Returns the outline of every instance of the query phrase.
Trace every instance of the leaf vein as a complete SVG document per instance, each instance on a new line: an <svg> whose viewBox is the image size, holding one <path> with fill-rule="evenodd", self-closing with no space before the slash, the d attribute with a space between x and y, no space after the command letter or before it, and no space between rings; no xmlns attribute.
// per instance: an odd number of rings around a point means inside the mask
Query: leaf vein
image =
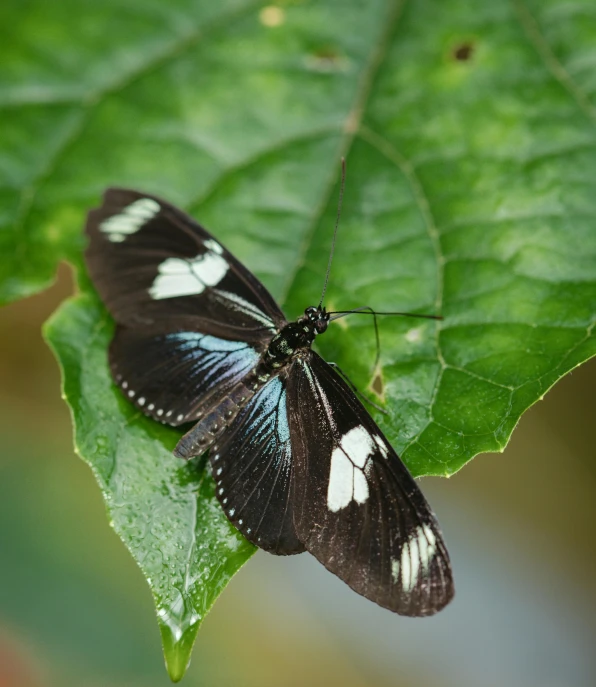
<svg viewBox="0 0 596 687"><path fill-rule="evenodd" d="M444 263L439 232L432 214L428 198L416 173L413 166L395 147L392 143L368 127L361 127L360 136L397 167L408 181L413 195L423 219L435 257L437 269L437 287L434 306L437 314L441 313L443 301ZM435 346L438 360L441 365L429 403L429 422L414 438L408 445L404 451L417 439L433 420L433 409L446 365L442 352L440 342L440 330L439 323L435 323Z"/></svg>
<svg viewBox="0 0 596 687"><path fill-rule="evenodd" d="M574 80L556 56L542 32L536 19L522 0L513 0L514 7L527 38L543 61L547 69L551 74L571 96L580 110L594 123L596 123L596 109L590 101L587 95Z"/></svg>
<svg viewBox="0 0 596 687"><path fill-rule="evenodd" d="M384 57L389 49L394 32L398 24L406 0L397 0L390 4L387 21L383 25L383 30L378 41L375 41L367 63L360 78L353 104L344 121L343 130L343 137L339 145L339 155L346 158L356 136L362 125L362 120L370 92ZM288 279L285 286L282 290L281 303L285 302L295 283L299 271L306 261L306 257L316 229L319 224L330 201L332 191L335 185L337 176L337 169L334 163L331 169L328 179L323 188L320 201L316 206L309 225L307 229L293 270L289 270Z"/></svg>

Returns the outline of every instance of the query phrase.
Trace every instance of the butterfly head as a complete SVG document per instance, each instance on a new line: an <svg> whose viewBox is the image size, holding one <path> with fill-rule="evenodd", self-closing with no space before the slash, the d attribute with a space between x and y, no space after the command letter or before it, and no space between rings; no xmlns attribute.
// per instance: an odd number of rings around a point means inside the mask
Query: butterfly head
<svg viewBox="0 0 596 687"><path fill-rule="evenodd" d="M311 306L305 309L304 315L300 320L313 325L315 335L318 334L324 333L327 329L330 317L325 308L320 306L317 307Z"/></svg>

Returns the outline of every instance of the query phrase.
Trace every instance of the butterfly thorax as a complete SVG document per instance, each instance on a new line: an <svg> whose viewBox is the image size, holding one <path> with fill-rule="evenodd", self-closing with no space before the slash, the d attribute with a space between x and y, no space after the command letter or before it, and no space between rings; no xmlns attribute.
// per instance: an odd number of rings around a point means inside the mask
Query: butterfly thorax
<svg viewBox="0 0 596 687"><path fill-rule="evenodd" d="M271 341L264 356L263 361L265 366L274 370L282 367L303 350L310 348L316 336L326 330L329 322L329 316L324 308L311 306L305 310L305 314L293 322L287 324L281 330Z"/></svg>
<svg viewBox="0 0 596 687"><path fill-rule="evenodd" d="M324 332L328 327L329 315L322 307L308 307L302 316L295 321L287 324L274 336L256 367L223 396L212 395L197 414L198 423L179 441L174 454L185 459L202 454L210 447L216 451L215 443L237 416L240 411L271 378L277 376L285 366L304 351L309 349L317 335Z"/></svg>

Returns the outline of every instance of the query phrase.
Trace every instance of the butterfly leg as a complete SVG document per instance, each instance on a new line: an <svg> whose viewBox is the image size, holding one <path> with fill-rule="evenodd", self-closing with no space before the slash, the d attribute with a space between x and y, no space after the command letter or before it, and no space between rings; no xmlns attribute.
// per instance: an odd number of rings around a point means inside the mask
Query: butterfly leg
<svg viewBox="0 0 596 687"><path fill-rule="evenodd" d="M336 313L329 313L332 314L336 314L339 318L351 314L366 312L372 314L375 331L376 353L374 363L370 372L374 374L380 362L380 341L377 317L377 313L371 306L363 306L347 311L339 311ZM336 319L334 316L332 320Z"/></svg>
<svg viewBox="0 0 596 687"><path fill-rule="evenodd" d="M376 371L380 361L380 340L377 317L377 314L372 307L368 306L363 306L357 309L361 311L366 311L370 312L373 316L373 320L375 331L376 353L374 363L372 367L372 374Z"/></svg>

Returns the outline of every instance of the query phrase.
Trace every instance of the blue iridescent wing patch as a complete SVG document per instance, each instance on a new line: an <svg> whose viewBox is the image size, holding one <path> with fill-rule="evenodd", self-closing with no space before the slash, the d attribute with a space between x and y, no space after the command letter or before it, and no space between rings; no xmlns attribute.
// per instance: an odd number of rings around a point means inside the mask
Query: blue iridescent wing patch
<svg viewBox="0 0 596 687"><path fill-rule="evenodd" d="M162 333L153 329L119 327L110 347L110 365L114 379L126 395L142 412L159 421L175 426L199 419L205 408L215 403L226 394L255 367L260 357L262 348L242 341L231 341L196 332L182 331Z"/></svg>
<svg viewBox="0 0 596 687"><path fill-rule="evenodd" d="M304 547L295 534L293 509L291 497L292 463L292 449L287 405L286 374L282 373L265 384L243 408L218 442L211 448L210 455L217 496L229 519L245 537L261 548L276 554L292 554L304 551Z"/></svg>

